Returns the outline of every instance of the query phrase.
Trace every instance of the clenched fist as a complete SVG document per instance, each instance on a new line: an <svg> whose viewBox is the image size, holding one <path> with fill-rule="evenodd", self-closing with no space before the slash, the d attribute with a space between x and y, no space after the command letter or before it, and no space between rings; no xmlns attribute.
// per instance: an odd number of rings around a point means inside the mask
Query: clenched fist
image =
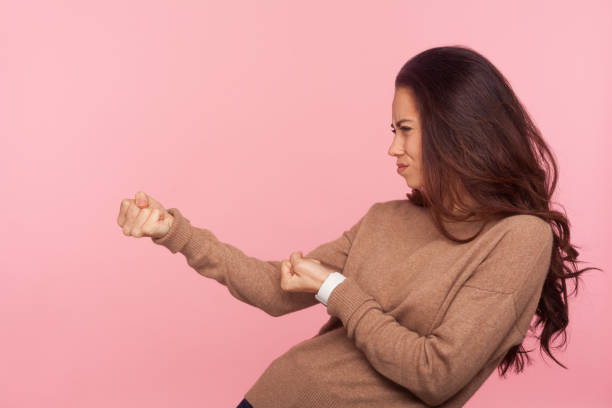
<svg viewBox="0 0 612 408"><path fill-rule="evenodd" d="M126 199L122 200L119 214L117 220L119 226L123 228L123 235L137 237L144 237L142 236L157 238L164 236L169 230L175 218L157 201L140 191L135 194L135 199Z"/></svg>
<svg viewBox="0 0 612 408"><path fill-rule="evenodd" d="M290 292L294 292L317 293L325 280L334 270L322 264L319 260L312 258L304 258L301 251L293 251L289 260L283 260L281 263L281 280L280 284L282 290Z"/></svg>

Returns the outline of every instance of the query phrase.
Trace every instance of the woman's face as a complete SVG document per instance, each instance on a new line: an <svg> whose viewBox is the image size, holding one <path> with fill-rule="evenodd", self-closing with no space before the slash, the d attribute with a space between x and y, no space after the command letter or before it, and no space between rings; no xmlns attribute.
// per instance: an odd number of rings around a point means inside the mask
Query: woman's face
<svg viewBox="0 0 612 408"><path fill-rule="evenodd" d="M421 129L420 122L415 100L414 94L410 88L398 88L395 92L392 104L392 118L391 131L395 132L392 143L388 151L388 155L396 157L397 164L402 164L408 166L401 169L399 174L404 177L409 187L422 189L424 180L423 177L421 153Z"/></svg>

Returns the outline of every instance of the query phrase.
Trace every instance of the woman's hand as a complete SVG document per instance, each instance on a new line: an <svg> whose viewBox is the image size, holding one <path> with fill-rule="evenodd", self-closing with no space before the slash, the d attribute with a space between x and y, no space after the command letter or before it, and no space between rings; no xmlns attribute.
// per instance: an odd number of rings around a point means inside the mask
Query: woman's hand
<svg viewBox="0 0 612 408"><path fill-rule="evenodd" d="M281 288L286 291L293 292L317 293L325 280L334 270L322 265L321 262L313 258L302 258L302 251L293 251L289 260L283 260L281 264Z"/></svg>
<svg viewBox="0 0 612 408"><path fill-rule="evenodd" d="M121 202L119 214L117 220L118 225L123 229L123 235L137 237L149 237L158 238L164 236L169 230L173 223L174 218L164 207L161 203L141 191L135 194L135 199L125 199Z"/></svg>

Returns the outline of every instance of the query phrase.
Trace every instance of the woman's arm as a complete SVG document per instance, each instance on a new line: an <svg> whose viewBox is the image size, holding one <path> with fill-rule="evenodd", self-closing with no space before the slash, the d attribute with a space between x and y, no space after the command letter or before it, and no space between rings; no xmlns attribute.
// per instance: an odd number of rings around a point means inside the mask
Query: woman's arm
<svg viewBox="0 0 612 408"><path fill-rule="evenodd" d="M518 316L533 316L535 309L526 310L527 301L539 295L549 267L553 236L550 227L541 223L526 222L517 226L504 235L486 259L476 269L455 295L444 314L440 323L426 336L401 325L394 316L385 312L375 298L364 291L353 277L346 277L329 295L327 313L340 319L346 328L348 336L364 354L375 370L396 383L406 388L429 405L436 406L443 403L464 387L495 354L505 344L520 343L525 334L524 328L517 327Z"/></svg>
<svg viewBox="0 0 612 408"><path fill-rule="evenodd" d="M282 290L280 284L281 278L280 261L272 260L266 261L250 256L231 244L222 242L209 229L194 227L180 212L177 208L171 208L167 211L175 218L167 234L159 238L151 238L154 243L164 246L174 253L179 252L184 255L189 265L202 275L216 280L227 287L230 293L237 299L260 309L272 316L280 316L312 306L319 303L312 293L288 292ZM334 240L320 245L304 256L315 258L339 271L343 270L351 246L364 216L360 220Z"/></svg>

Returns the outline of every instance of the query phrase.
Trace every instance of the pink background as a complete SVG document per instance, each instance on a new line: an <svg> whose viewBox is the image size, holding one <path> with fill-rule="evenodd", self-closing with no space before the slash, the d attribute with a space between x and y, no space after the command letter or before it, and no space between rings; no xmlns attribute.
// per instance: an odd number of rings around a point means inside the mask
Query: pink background
<svg viewBox="0 0 612 408"><path fill-rule="evenodd" d="M3 234L0 264L0 407L234 407L272 359L318 330L328 317L323 304L276 319L232 297L225 287L192 271L179 253L174 256L149 240L123 236L116 220L121 200L143 190L169 207L178 207L196 226L211 228L219 238L262 260L281 260L295 250L307 251L337 236L375 202L403 198L408 189L387 152L392 136L389 130L394 77L404 62L427 47L464 44L486 55L507 77L557 155L561 176L556 198L570 216L572 243L579 246L581 267L596 266L605 270L586 273L577 298L571 297L568 348L556 354L569 371L532 351L533 364L521 375L499 380L496 371L467 405L471 407L606 406L612 404L610 298L610 223L612 104L612 8L609 1L463 2L247 1L237 2L109 1L5 1L0 7L0 113Z"/></svg>

